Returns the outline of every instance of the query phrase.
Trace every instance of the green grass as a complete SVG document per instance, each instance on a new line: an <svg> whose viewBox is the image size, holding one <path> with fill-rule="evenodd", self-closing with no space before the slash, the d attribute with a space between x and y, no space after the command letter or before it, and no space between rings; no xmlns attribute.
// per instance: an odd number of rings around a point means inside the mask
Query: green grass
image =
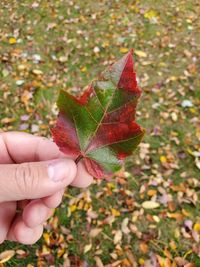
<svg viewBox="0 0 200 267"><path fill-rule="evenodd" d="M200 38L199 29L199 16L200 8L199 1L188 0L178 1L147 0L135 1L100 1L95 3L91 1L40 1L38 7L30 7L38 1L1 1L0 8L0 126L3 130L19 130L22 123L20 116L24 114L31 115L26 132L31 132L32 124L39 125L39 131L34 134L50 137L49 128L55 121L55 102L61 87L73 92L84 87L101 71L109 64L123 55L123 48L134 48L137 52L134 56L136 70L143 93L138 109L137 120L148 131L143 141L151 146L144 158L140 157L140 149L136 150L135 154L126 161L127 176L122 173L123 184L116 178L111 181L115 188L111 189L105 181L96 183L89 188L91 197L90 210L97 212L98 218L90 220L87 214L87 207L75 210L69 217L68 211L70 199L74 199L82 191L78 189L69 189L63 203L56 211L54 217L47 223L45 233L56 234L58 239L64 235L64 240L51 247L43 238L35 245L28 246L7 242L0 246L0 252L10 249L24 249L29 255L21 260L17 255L4 264L7 266L26 266L30 263L36 266L61 266L65 257L75 258L88 266L95 266L94 257L97 253L105 265L127 258L126 250L131 250L137 264L141 266L141 259L148 260L152 254L166 258L164 248L171 252L171 260L178 256L182 257L191 250L186 259L198 267L200 263L198 254L194 248L200 245L190 235L186 238L183 233L183 224L185 219L190 219L193 223L200 222L199 202L193 195L199 196L199 170L195 164L195 159L189 151L199 151L199 127L198 123L200 100L200 90L198 56ZM163 190L170 196L176 207L174 211L169 211L169 205L161 205L158 209L142 211L141 203L152 198L147 194L150 189L156 190L155 199L161 198ZM136 225L142 234L140 239L133 233L123 235L122 241L117 248L113 242L114 234L113 230L120 229L124 217L129 217L129 224ZM92 249L84 255L84 248L90 241L88 234L91 228L102 228L102 232L92 240ZM115 217L113 224L106 224L104 220L112 214L111 207L120 212L120 216ZM180 193L171 188L172 184L178 185L182 182L187 190L180 198ZM53 257L38 256L42 250L43 245L50 250ZM168 213L180 213L184 218L180 221L168 217ZM193 103L193 108L183 108L181 104L186 98ZM141 252L140 242L146 242L148 249L147 253ZM32 57L38 53L42 60L38 63L34 63ZM133 208L129 210L127 204L127 198L133 199ZM161 156L165 156L170 163L167 167L161 161ZM32 96L27 101L22 97L27 90ZM15 36L17 44L9 44L9 38ZM16 118L12 123L4 123L4 118ZM33 74L35 68L43 71L41 76ZM20 86L15 85L17 80L24 80L24 84ZM138 56L137 50L145 52L145 57ZM172 239L176 244L176 250L169 245ZM152 218L155 214L161 220L157 223ZM58 257L57 251L64 248L62 256ZM69 230L68 234L63 233L61 226ZM172 113L177 113L177 120L172 118ZM77 203L86 201L83 195ZM174 235L175 228L179 233L179 238ZM95 46L100 49L99 53L94 52ZM58 226L52 222L58 218ZM131 218L137 214L136 222ZM184 157L180 158L180 153L184 153ZM187 199L189 203L180 202ZM173 168L173 162L178 166ZM198 182L193 183L192 179Z"/></svg>

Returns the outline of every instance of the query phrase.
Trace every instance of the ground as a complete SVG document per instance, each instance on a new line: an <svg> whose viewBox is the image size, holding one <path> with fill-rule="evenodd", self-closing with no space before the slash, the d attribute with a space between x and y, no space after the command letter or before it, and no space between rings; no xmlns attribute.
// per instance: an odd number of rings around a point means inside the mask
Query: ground
<svg viewBox="0 0 200 267"><path fill-rule="evenodd" d="M137 120L146 130L145 138L132 157L128 159L124 167L110 182L96 181L90 188L83 190L71 188L67 189L61 206L55 210L54 216L47 222L44 234L40 241L32 246L24 246L10 242L6 242L0 246L0 266L90 266L111 266L154 266L169 267L182 266L189 267L200 266L200 247L199 243L200 225L200 205L199 200L200 180L200 148L199 144L200 134L199 116L200 108L200 83L197 76L199 72L200 38L199 18L200 4L199 0L175 0L97 1L37 0L9 1L3 0L0 5L0 126L3 131L20 130L50 138L49 128L55 124L57 110L55 102L61 88L75 92L83 87L108 65L118 59L131 48L134 48L134 58L139 84L143 92L137 112Z"/></svg>

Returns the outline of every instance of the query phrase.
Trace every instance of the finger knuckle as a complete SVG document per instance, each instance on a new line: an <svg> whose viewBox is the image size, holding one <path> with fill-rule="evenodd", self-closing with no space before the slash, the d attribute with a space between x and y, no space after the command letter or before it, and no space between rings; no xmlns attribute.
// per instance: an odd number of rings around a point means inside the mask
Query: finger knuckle
<svg viewBox="0 0 200 267"><path fill-rule="evenodd" d="M39 174L36 169L33 168L30 163L22 163L17 166L15 173L15 182L19 193L26 198L29 198L31 192L37 188L39 180Z"/></svg>

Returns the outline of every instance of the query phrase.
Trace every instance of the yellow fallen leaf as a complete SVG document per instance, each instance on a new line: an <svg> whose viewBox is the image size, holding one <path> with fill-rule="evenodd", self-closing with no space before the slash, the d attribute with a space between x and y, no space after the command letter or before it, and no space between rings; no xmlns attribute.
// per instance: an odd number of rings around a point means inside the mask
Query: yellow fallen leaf
<svg viewBox="0 0 200 267"><path fill-rule="evenodd" d="M32 72L34 73L32 74L38 75L42 75L44 73L42 71L38 69L34 69Z"/></svg>
<svg viewBox="0 0 200 267"><path fill-rule="evenodd" d="M60 258L65 252L65 248L58 248L57 253L57 257ZM50 253L51 253L51 252L50 251Z"/></svg>
<svg viewBox="0 0 200 267"><path fill-rule="evenodd" d="M140 265L144 265L145 261L143 258L139 258L139 263Z"/></svg>
<svg viewBox="0 0 200 267"><path fill-rule="evenodd" d="M144 51L138 50L134 50L134 52L137 56L142 57L147 57L147 55Z"/></svg>
<svg viewBox="0 0 200 267"><path fill-rule="evenodd" d="M182 209L182 212L185 217L192 217L191 213L184 209Z"/></svg>
<svg viewBox="0 0 200 267"><path fill-rule="evenodd" d="M166 267L165 262L165 258L162 257L158 255L156 255L158 262L160 267Z"/></svg>
<svg viewBox="0 0 200 267"><path fill-rule="evenodd" d="M92 246L91 242L90 244L85 245L84 249L84 253L86 253L90 251L92 247Z"/></svg>
<svg viewBox="0 0 200 267"><path fill-rule="evenodd" d="M112 215L116 217L120 216L120 212L117 210L113 208L111 210Z"/></svg>
<svg viewBox="0 0 200 267"><path fill-rule="evenodd" d="M196 231L200 231L200 223L195 223L193 229Z"/></svg>
<svg viewBox="0 0 200 267"><path fill-rule="evenodd" d="M116 187L114 183L109 182L108 184L107 182L107 187L110 189L115 189L115 187Z"/></svg>
<svg viewBox="0 0 200 267"><path fill-rule="evenodd" d="M157 12L154 10L150 10L144 13L144 17L150 20L157 17Z"/></svg>
<svg viewBox="0 0 200 267"><path fill-rule="evenodd" d="M15 39L17 38L11 37L9 39L9 44L15 44L17 40Z"/></svg>
<svg viewBox="0 0 200 267"><path fill-rule="evenodd" d="M77 206L75 205L73 205L69 207L70 211L73 212L77 209Z"/></svg>
<svg viewBox="0 0 200 267"><path fill-rule="evenodd" d="M161 205L157 202L153 201L145 201L142 203L142 207L145 209L154 209L159 207Z"/></svg>
<svg viewBox="0 0 200 267"><path fill-rule="evenodd" d="M48 233L43 233L43 237L47 245L51 244L50 243L50 237Z"/></svg>
<svg viewBox="0 0 200 267"><path fill-rule="evenodd" d="M0 254L0 262L1 264L7 262L8 261L15 255L15 251L13 250L7 250L1 253Z"/></svg>
<svg viewBox="0 0 200 267"><path fill-rule="evenodd" d="M164 155L160 156L160 159L161 163L166 163L167 161L167 160L166 156L162 156Z"/></svg>
<svg viewBox="0 0 200 267"><path fill-rule="evenodd" d="M157 191L153 189L149 189L151 190L148 190L147 195L151 197L152 196L156 195Z"/></svg>
<svg viewBox="0 0 200 267"><path fill-rule="evenodd" d="M105 41L102 43L102 47L105 48L109 46L109 41Z"/></svg>
<svg viewBox="0 0 200 267"><path fill-rule="evenodd" d="M127 53L129 49L124 47L121 47L120 50L121 53Z"/></svg>
<svg viewBox="0 0 200 267"><path fill-rule="evenodd" d="M190 112L194 114L198 111L196 109L191 107L190 109L189 107Z"/></svg>
<svg viewBox="0 0 200 267"><path fill-rule="evenodd" d="M174 250L176 250L177 247L174 241L175 240L171 240L169 244L171 249Z"/></svg>
<svg viewBox="0 0 200 267"><path fill-rule="evenodd" d="M80 69L82 73L83 72L86 72L87 71L87 67L85 66Z"/></svg>

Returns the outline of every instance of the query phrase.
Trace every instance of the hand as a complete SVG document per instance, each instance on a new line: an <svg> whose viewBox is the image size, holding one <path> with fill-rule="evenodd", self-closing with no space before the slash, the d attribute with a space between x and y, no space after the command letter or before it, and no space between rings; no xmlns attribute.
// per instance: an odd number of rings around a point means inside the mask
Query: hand
<svg viewBox="0 0 200 267"><path fill-rule="evenodd" d="M93 179L87 172L81 162L77 167L72 159L67 158L59 150L55 143L47 139L24 133L12 132L0 133L0 244L5 240L16 241L25 244L33 244L41 237L43 230L43 223L51 214L51 209L57 207L61 202L65 187L69 185L80 187L86 187L91 184Z"/></svg>

